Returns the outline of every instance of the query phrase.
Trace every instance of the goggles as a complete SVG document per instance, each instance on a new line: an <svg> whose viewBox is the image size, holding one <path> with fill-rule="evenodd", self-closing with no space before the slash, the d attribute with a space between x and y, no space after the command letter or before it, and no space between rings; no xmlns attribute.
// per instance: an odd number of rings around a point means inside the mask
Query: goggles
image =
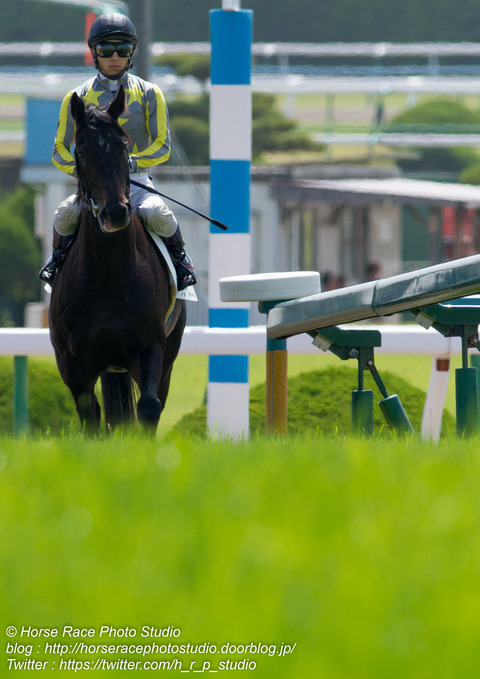
<svg viewBox="0 0 480 679"><path fill-rule="evenodd" d="M134 44L130 42L103 42L95 45L95 52L98 57L107 58L111 58L114 54L116 52L119 58L124 58L132 56L134 49Z"/></svg>

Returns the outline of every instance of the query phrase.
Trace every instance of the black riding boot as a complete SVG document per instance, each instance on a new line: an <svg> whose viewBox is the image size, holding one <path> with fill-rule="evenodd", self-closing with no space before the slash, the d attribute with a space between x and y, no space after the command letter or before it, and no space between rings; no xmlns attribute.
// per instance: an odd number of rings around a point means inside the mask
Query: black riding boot
<svg viewBox="0 0 480 679"><path fill-rule="evenodd" d="M60 236L54 231L52 254L46 263L39 272L39 278L45 282L52 286L57 272L60 267L71 244L76 234Z"/></svg>
<svg viewBox="0 0 480 679"><path fill-rule="evenodd" d="M177 275L177 284L178 292L189 286L194 285L197 281L195 270L191 259L185 250L185 245L179 226L176 231L172 236L162 238L172 259Z"/></svg>

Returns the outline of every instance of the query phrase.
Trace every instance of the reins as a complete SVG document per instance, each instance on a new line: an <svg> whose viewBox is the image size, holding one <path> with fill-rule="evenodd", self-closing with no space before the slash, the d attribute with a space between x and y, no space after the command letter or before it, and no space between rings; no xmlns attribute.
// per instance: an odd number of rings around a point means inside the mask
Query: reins
<svg viewBox="0 0 480 679"><path fill-rule="evenodd" d="M87 187L81 176L80 165L76 148L74 154L75 158L76 174L79 187L80 191L80 201L81 205L87 209L88 211L92 212L96 219L98 218L99 208L96 204L94 200L89 194Z"/></svg>

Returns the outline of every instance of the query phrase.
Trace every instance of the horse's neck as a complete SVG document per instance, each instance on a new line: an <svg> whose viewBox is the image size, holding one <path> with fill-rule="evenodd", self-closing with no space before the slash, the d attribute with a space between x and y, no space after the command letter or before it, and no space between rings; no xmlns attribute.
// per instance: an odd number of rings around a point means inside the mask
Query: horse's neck
<svg viewBox="0 0 480 679"><path fill-rule="evenodd" d="M106 234L102 232L94 215L90 212L83 210L78 236L81 248L84 254L84 267L95 272L96 276L110 277L115 270L130 271L135 265L135 259L136 249L134 229L132 223L126 228L111 234Z"/></svg>

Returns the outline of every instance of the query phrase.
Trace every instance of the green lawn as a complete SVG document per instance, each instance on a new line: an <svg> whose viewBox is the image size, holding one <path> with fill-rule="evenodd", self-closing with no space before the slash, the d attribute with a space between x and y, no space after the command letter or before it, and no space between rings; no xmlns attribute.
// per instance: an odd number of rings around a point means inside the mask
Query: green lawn
<svg viewBox="0 0 480 679"><path fill-rule="evenodd" d="M34 661L47 661L46 677L60 672L60 661L95 662L98 657L111 661L128 658L131 662L178 659L184 669L218 668L223 661L255 663L255 678L400 679L450 678L476 679L478 671L480 539L477 528L480 521L478 442L452 442L440 445L319 438L304 439L205 444L182 440L165 444L133 438L84 443L81 439L24 441L0 440L0 609L3 645L31 643ZM207 644L206 652L189 653L167 648L139 656L139 650L73 651L75 639L61 636L65 627L94 630L86 645ZM19 636L22 627L59 629L59 639ZM153 638L151 630L179 630L177 638ZM67 644L62 656L47 650L46 641ZM21 662L27 656L10 648L5 657ZM29 676L29 670L16 670L15 677ZM12 625L18 630L7 637L4 630ZM289 655L277 655L288 644ZM237 648L221 651L228 642Z"/></svg>

